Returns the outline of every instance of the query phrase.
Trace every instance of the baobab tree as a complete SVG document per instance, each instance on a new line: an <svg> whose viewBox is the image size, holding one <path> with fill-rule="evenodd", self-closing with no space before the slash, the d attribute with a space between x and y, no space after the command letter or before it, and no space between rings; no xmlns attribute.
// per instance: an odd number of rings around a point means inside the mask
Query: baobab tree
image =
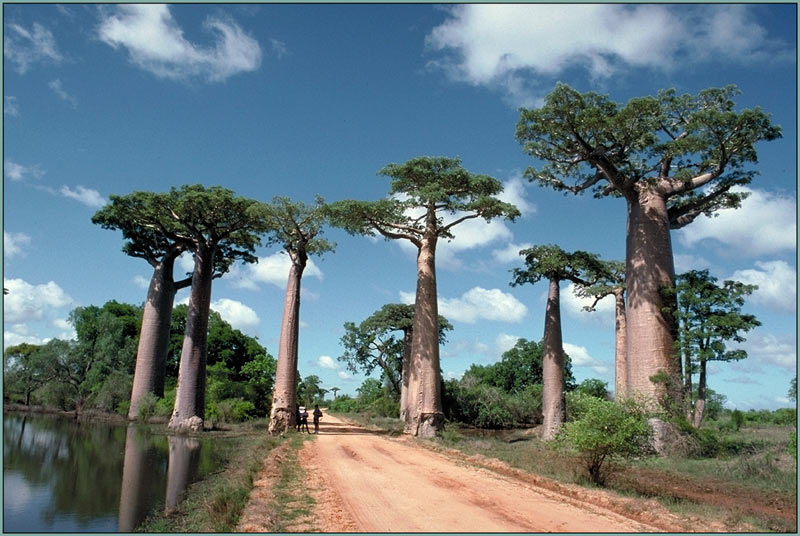
<svg viewBox="0 0 800 536"><path fill-rule="evenodd" d="M606 266L595 255L582 251L567 253L556 245L538 246L519 251L525 259L526 267L513 269L513 286L529 283L533 284L543 279L547 280L549 285L544 328L542 370L542 409L543 417L542 438L546 440L553 439L566 419L564 372L564 353L562 339L560 307L560 281L569 280L576 285L587 287L595 284L604 274Z"/></svg>
<svg viewBox="0 0 800 536"><path fill-rule="evenodd" d="M368 375L377 367L381 369L396 396L400 397L400 409L401 417L404 421L407 413L407 403L414 315L414 306L409 304L387 304L357 325L351 321L344 324L345 332L340 341L346 352L337 359L346 363L348 369L353 372L361 372ZM439 345L444 344L446 340L445 331L454 329L445 317L439 314ZM402 338L396 339L394 332L402 332Z"/></svg>
<svg viewBox="0 0 800 536"><path fill-rule="evenodd" d="M254 252L260 241L259 235L268 229L255 210L259 203L254 200L235 196L231 190L217 186L206 188L201 185L184 185L154 199L155 209L162 217L157 224L159 231L169 239L182 246L194 255L194 263L186 322L186 330L179 363L178 384L174 409L168 427L177 430L201 430L203 425L205 400L207 336L212 284L214 278L226 272L235 261L257 262Z"/></svg>
<svg viewBox="0 0 800 536"><path fill-rule="evenodd" d="M625 263L620 261L605 261L605 276L595 284L588 287L575 286L575 294L581 297L593 298L593 302L589 305L584 307L584 310L593 312L600 300L608 296L614 296L615 304L615 397L618 401L627 396L627 353L626 337L627 333L626 320L625 283Z"/></svg>
<svg viewBox="0 0 800 536"><path fill-rule="evenodd" d="M153 270L143 311L128 418L137 419L141 399L147 392L161 398L164 394L165 365L169 342L171 319L174 300L177 291L191 285L191 276L175 281L173 273L175 260L186 250L185 244L169 239L161 230L167 222L167 215L158 209L160 205L154 200L163 194L139 191L124 196L112 195L109 203L92 216L92 222L106 229L121 230L126 241L122 249L127 255L144 259L152 266Z"/></svg>
<svg viewBox="0 0 800 536"><path fill-rule="evenodd" d="M622 196L627 204L626 266L628 390L655 399L679 399L681 395L679 362L674 351L676 327L672 313L675 303L663 300L661 289L673 286L675 277L670 231L687 225L702 214L711 215L721 208L738 208L745 195L733 188L749 183L756 172L746 166L757 161L756 142L778 139L781 135L780 127L772 125L767 114L758 108L735 111L733 97L739 93L735 86L705 89L696 95L679 95L673 90L661 90L658 95L632 99L622 106L595 92L581 93L564 84L558 84L539 109L522 109L515 135L527 154L545 163L541 168L531 167L525 173L528 179L541 185L576 194L592 189L596 197ZM667 382L650 380L664 374Z"/></svg>
<svg viewBox="0 0 800 536"><path fill-rule="evenodd" d="M416 436L430 437L443 428L444 418L442 410L438 334L438 310L435 259L437 242L441 239L453 239L453 228L464 221L475 218L482 218L488 222L497 216L512 220L521 214L517 208L496 198L502 190L502 184L493 177L471 173L462 167L458 158L424 156L411 159L403 164L389 164L378 173L392 178L389 198L373 202L348 200L334 203L332 209L334 223L351 233L373 236L377 233L388 239L407 240L417 248L417 282L409 373L408 410L403 432ZM444 215L450 215L450 221L444 221Z"/></svg>
<svg viewBox="0 0 800 536"><path fill-rule="evenodd" d="M275 197L271 204L261 203L256 211L271 231L268 240L268 244L279 244L288 256L291 262L285 294L279 345L275 385L268 429L271 434L282 434L295 425L295 405L297 401L299 325L301 279L308 262L309 255L320 255L334 250L335 245L321 237L324 225L327 221L327 206L322 198L317 196L313 205L307 205L301 202L294 202L284 197Z"/></svg>

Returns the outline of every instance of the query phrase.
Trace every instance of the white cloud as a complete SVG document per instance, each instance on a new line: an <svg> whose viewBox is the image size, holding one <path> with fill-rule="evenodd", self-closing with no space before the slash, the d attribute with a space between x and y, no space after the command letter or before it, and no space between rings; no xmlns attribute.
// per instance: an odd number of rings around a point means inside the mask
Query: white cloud
<svg viewBox="0 0 800 536"><path fill-rule="evenodd" d="M588 323L601 324L613 328L615 324L615 299L613 295L606 296L595 305L595 311L589 312L582 308L593 305L594 298L588 298L580 297L575 294L575 285L571 283L565 287L561 287L560 298L561 309L569 316Z"/></svg>
<svg viewBox="0 0 800 536"><path fill-rule="evenodd" d="M594 79L607 78L627 68L640 67L669 71L685 63L724 58L747 61L775 59L777 48L785 57L788 45L766 42L764 29L754 23L748 7L723 5L688 8L688 6L597 4L466 4L451 8L447 19L427 36L427 44L431 49L444 52L444 56L431 62L432 66L442 68L454 79L476 85L499 86L519 104L536 105L541 101L541 87L530 87L546 78L555 79L570 68L581 67Z"/></svg>
<svg viewBox="0 0 800 536"><path fill-rule="evenodd" d="M785 261L772 261L766 262L756 261L755 265L757 269L738 270L731 275L729 279L745 283L758 285L758 289L752 294L748 301L785 312L794 312L796 308L796 269L790 266Z"/></svg>
<svg viewBox="0 0 800 536"><path fill-rule="evenodd" d="M4 57L16 65L16 69L20 74L24 74L32 64L41 61L48 61L60 62L63 58L58 50L53 34L39 23L34 23L30 31L17 24L10 24L5 27L4 36Z"/></svg>
<svg viewBox="0 0 800 536"><path fill-rule="evenodd" d="M282 289L286 288L289 273L291 266L291 260L287 254L280 251L266 257L259 257L257 264L246 264L243 268L236 268L231 271L231 285L240 288L257 289L259 284L271 284ZM315 277L321 281L324 275L314 261L309 259L302 278Z"/></svg>
<svg viewBox="0 0 800 536"><path fill-rule="evenodd" d="M343 380L350 380L353 378L352 375L344 371L338 371L337 374L338 377Z"/></svg>
<svg viewBox="0 0 800 536"><path fill-rule="evenodd" d="M317 365L323 368L334 370L338 369L339 367L338 363L331 357L326 355L321 355L317 361Z"/></svg>
<svg viewBox="0 0 800 536"><path fill-rule="evenodd" d="M40 167L39 165L29 166L25 166L8 160L4 160L4 176L14 181L21 181L25 180L29 177L38 178L42 177L45 173Z"/></svg>
<svg viewBox="0 0 800 536"><path fill-rule="evenodd" d="M492 250L493 257L499 262L503 263L524 262L523 258L520 254L520 250L528 249L534 245L530 243L517 244L513 243L508 243L504 248Z"/></svg>
<svg viewBox="0 0 800 536"><path fill-rule="evenodd" d="M739 256L749 256L753 257L796 249L796 197L743 187L737 187L733 191L750 193L739 209L727 209L719 210L716 217L700 217L684 228L678 231L681 242L687 247L700 246L702 241L708 239L715 240L729 247Z"/></svg>
<svg viewBox="0 0 800 536"><path fill-rule="evenodd" d="M86 188L80 185L74 190L65 185L59 190L62 196L73 199L91 208L101 208L108 202L95 190Z"/></svg>
<svg viewBox="0 0 800 536"><path fill-rule="evenodd" d="M504 190L496 196L499 200L515 205L520 211L523 217L530 215L536 212L536 205L526 199L527 190L526 187L527 180L520 175L510 179L503 184Z"/></svg>
<svg viewBox="0 0 800 536"><path fill-rule="evenodd" d="M23 233L10 233L3 230L3 253L5 258L11 258L15 256L24 254L24 247L31 243L31 237Z"/></svg>
<svg viewBox="0 0 800 536"><path fill-rule="evenodd" d="M609 367L605 365L590 355L587 349L583 346L579 346L564 342L563 345L564 352L570 357L573 367L590 367L595 373L603 375L609 373Z"/></svg>
<svg viewBox="0 0 800 536"><path fill-rule="evenodd" d="M285 56L289 54L289 50L285 43L276 39L272 38L270 39L272 50L277 56L279 60Z"/></svg>
<svg viewBox="0 0 800 536"><path fill-rule="evenodd" d="M496 336L495 343L501 355L514 347L520 338L520 337L503 333L501 333Z"/></svg>
<svg viewBox="0 0 800 536"><path fill-rule="evenodd" d="M253 330L259 325L260 320L256 312L249 307L238 301L225 298L211 302L211 308L219 313L222 318L226 321L234 328L246 333L252 334Z"/></svg>
<svg viewBox="0 0 800 536"><path fill-rule="evenodd" d="M149 289L150 283L150 279L140 275L135 275L132 281L135 285L143 289Z"/></svg>
<svg viewBox="0 0 800 536"><path fill-rule="evenodd" d="M76 108L78 103L76 98L68 93L63 87L63 85L60 79L56 79L49 82L48 87L60 98L65 101L71 104L73 108Z"/></svg>
<svg viewBox="0 0 800 536"><path fill-rule="evenodd" d="M65 307L73 303L73 299L58 285L53 281L40 285L32 285L21 279L4 279L3 286L10 291L4 298L3 302L4 308L4 321L13 324L35 321L44 320L52 310Z"/></svg>
<svg viewBox="0 0 800 536"><path fill-rule="evenodd" d="M702 257L689 254L675 254L674 257L675 272L678 274L692 270L701 270L711 268L711 262Z"/></svg>
<svg viewBox="0 0 800 536"><path fill-rule="evenodd" d="M791 371L796 371L797 365L797 354L796 337L789 335L775 335L757 329L746 335L747 339L744 343L731 345L732 348L741 348L745 350L749 357L741 363L748 369L752 363L767 365L771 370L776 366Z"/></svg>
<svg viewBox="0 0 800 536"><path fill-rule="evenodd" d="M261 61L261 50L258 42L249 36L234 21L211 17L204 22L205 30L215 34L216 40L213 48L204 48L185 39L183 31L172 16L169 5L161 4L118 5L112 14L104 19L99 28L99 36L101 40L116 49L121 46L126 48L133 63L159 77L177 80L184 80L200 77L212 82L222 81L237 73L257 70Z"/></svg>
<svg viewBox="0 0 800 536"><path fill-rule="evenodd" d="M17 102L17 97L13 96L4 96L4 107L3 111L4 115L8 115L12 117L19 117L19 108Z"/></svg>
<svg viewBox="0 0 800 536"><path fill-rule="evenodd" d="M447 299L440 296L438 300L439 313L452 321L458 321L468 323L474 323L480 320L485 320L507 322L520 322L527 313L527 307L513 296L498 289L484 289L480 287L473 287L458 298ZM400 296L402 303L414 303L415 294L400 291Z"/></svg>

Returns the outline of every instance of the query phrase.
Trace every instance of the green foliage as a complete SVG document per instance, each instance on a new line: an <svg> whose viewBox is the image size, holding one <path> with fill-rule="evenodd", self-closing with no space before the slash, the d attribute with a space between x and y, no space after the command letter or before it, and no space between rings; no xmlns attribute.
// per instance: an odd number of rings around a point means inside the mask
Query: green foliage
<svg viewBox="0 0 800 536"><path fill-rule="evenodd" d="M328 405L330 411L340 413L354 413L358 411L358 401L348 395L340 395Z"/></svg>
<svg viewBox="0 0 800 536"><path fill-rule="evenodd" d="M144 421L156 415L156 408L159 398L152 393L148 392L143 394L140 399L138 412L137 415L137 420Z"/></svg>
<svg viewBox="0 0 800 536"><path fill-rule="evenodd" d="M253 417L255 407L253 403L237 397L212 402L208 407L207 413L208 417L217 421L229 423L238 423Z"/></svg>
<svg viewBox="0 0 800 536"><path fill-rule="evenodd" d="M797 461L797 453L798 449L797 442L797 431L796 429L789 432L789 442L787 446L787 451L791 454L795 461Z"/></svg>
<svg viewBox="0 0 800 536"><path fill-rule="evenodd" d="M491 365L483 366L473 364L464 374L463 381L482 383L496 387L507 393L513 394L523 392L528 386L542 383L542 366L543 346L541 342L529 341L521 337L512 348L503 353L500 361ZM571 390L575 388L575 381L572 370L570 357L565 353L564 358L564 377L566 390Z"/></svg>
<svg viewBox="0 0 800 536"><path fill-rule="evenodd" d="M631 400L612 402L582 393L575 393L573 398L578 408L575 419L566 423L558 437L559 443L577 452L592 481L603 486L609 473L609 462L616 458L641 456L647 452L651 431L644 409Z"/></svg>
<svg viewBox="0 0 800 536"><path fill-rule="evenodd" d="M732 412L731 416L731 420L733 424L735 431L739 431L741 427L744 423L744 413L737 409Z"/></svg>
<svg viewBox="0 0 800 536"><path fill-rule="evenodd" d="M607 264L599 259L597 255L583 251L567 252L555 245L542 245L523 250L519 253L524 257L526 264L525 268L515 268L513 272L514 278L512 282L512 287L526 283L533 284L543 279L553 281L569 280L579 286L588 287L596 284L602 279L610 278Z"/></svg>
<svg viewBox="0 0 800 536"><path fill-rule="evenodd" d="M108 412L112 412L116 411L120 404L126 401L129 403L133 379L132 375L122 371L115 370L110 373L107 378L103 381L98 390L93 402L93 407L102 411Z"/></svg>
<svg viewBox="0 0 800 536"><path fill-rule="evenodd" d="M609 400L608 383L595 378L589 378L580 383L575 390L577 392L605 400Z"/></svg>
<svg viewBox="0 0 800 536"><path fill-rule="evenodd" d="M529 385L517 393L508 393L497 387L483 383L479 383L466 375L462 380L448 380L444 382L443 403L445 415L448 420L462 423L480 428L507 428L517 425L533 425L541 422L541 384Z"/></svg>
<svg viewBox="0 0 800 536"><path fill-rule="evenodd" d="M795 376L796 377L792 379L790 383L790 387L787 395L790 400L797 401L797 377Z"/></svg>

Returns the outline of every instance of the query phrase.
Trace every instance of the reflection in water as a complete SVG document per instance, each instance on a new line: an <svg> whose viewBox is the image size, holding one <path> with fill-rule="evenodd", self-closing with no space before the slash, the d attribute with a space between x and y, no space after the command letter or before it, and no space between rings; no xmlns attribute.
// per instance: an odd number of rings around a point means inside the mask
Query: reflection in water
<svg viewBox="0 0 800 536"><path fill-rule="evenodd" d="M165 506L174 507L185 487L216 467L217 460L209 441L183 437L169 437L151 434L148 428L135 425L121 426L83 422L44 416L22 416L4 413L3 428L3 532L131 532L149 514Z"/></svg>
<svg viewBox="0 0 800 536"><path fill-rule="evenodd" d="M167 480L165 512L168 514L172 512L179 502L192 477L197 473L201 443L196 438L181 436L169 436L169 460Z"/></svg>

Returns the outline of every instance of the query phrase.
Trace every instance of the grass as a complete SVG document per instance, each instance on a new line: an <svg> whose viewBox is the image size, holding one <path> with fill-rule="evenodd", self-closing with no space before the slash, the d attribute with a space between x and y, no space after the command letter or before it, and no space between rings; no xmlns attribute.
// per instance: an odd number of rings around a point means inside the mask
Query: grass
<svg viewBox="0 0 800 536"><path fill-rule="evenodd" d="M298 462L298 454L303 442L311 438L307 436L297 435L292 434L287 439L292 447L288 452L287 459L280 466L280 475L274 487L272 504L270 505L272 526L269 527L270 532L298 532L297 526L309 525L302 532L315 532L313 525L313 513L315 501L304 484L306 477L305 471Z"/></svg>
<svg viewBox="0 0 800 536"><path fill-rule="evenodd" d="M136 531L143 532L173 533L178 532L198 533L205 532L233 532L237 523L241 512L247 503L254 478L261 468L268 452L280 444L283 439L267 436L256 424L238 428L231 434L221 436L218 440L217 450L221 457L220 469L189 487L184 498L170 514L159 513L147 519Z"/></svg>

